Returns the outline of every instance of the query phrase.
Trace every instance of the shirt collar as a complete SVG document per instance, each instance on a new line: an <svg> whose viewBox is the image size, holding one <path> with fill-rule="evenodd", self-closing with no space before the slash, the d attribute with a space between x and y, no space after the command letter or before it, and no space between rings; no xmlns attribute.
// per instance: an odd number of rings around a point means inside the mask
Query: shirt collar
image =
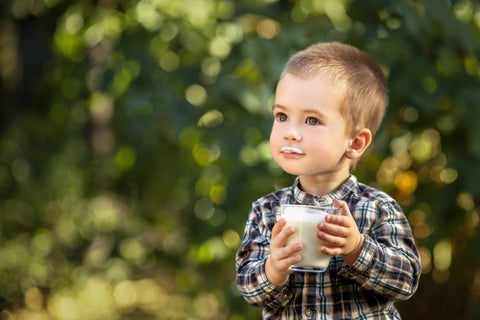
<svg viewBox="0 0 480 320"><path fill-rule="evenodd" d="M294 186L293 193L294 201L299 204L319 206L322 205L332 205L333 199L340 199L349 198L352 193L354 193L357 185L357 180L354 175L350 175L349 178L336 189L330 193L320 196L315 196L308 193L302 190L300 184L299 177L296 178Z"/></svg>

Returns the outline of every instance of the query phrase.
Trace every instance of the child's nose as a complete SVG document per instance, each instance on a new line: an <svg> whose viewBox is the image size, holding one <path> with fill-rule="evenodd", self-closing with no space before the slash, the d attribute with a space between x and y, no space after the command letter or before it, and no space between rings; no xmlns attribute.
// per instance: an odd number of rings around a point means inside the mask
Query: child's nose
<svg viewBox="0 0 480 320"><path fill-rule="evenodd" d="M284 136L285 140L289 140L298 142L299 141L302 139L301 133L298 127L294 125L290 125L286 130Z"/></svg>

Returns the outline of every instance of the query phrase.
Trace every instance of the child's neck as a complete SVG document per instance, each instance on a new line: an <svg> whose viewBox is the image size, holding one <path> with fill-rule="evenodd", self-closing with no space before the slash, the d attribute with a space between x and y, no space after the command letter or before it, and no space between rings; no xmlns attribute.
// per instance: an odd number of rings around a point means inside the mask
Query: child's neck
<svg viewBox="0 0 480 320"><path fill-rule="evenodd" d="M299 176L301 186L302 190L312 195L317 196L322 196L330 193L335 190L343 183L348 179L350 175L350 171L345 171L343 172L338 172L316 176Z"/></svg>

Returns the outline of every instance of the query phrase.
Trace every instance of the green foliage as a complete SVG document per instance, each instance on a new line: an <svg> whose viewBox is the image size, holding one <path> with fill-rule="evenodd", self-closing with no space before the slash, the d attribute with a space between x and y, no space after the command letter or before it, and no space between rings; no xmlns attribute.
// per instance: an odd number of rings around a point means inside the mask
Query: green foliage
<svg viewBox="0 0 480 320"><path fill-rule="evenodd" d="M352 44L372 55L387 73L391 92L388 113L369 153L359 164L355 173L362 181L382 188L399 200L408 216L422 256L423 275L418 292L410 301L398 305L406 319L477 319L480 315L480 207L479 163L480 157L480 62L480 9L476 1L419 0L385 1L173 0L109 1L13 0L2 3L0 54L1 93L0 135L0 318L11 319L259 319L258 309L247 306L235 289L234 258L252 200L293 181L272 162L267 141L271 123L270 113L276 81L289 55L317 41L340 41Z"/></svg>

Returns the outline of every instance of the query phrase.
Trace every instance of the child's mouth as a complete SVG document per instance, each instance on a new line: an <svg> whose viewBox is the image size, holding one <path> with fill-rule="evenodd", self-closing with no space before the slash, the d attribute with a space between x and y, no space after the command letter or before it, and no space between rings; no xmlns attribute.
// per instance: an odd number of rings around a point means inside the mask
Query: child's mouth
<svg viewBox="0 0 480 320"><path fill-rule="evenodd" d="M280 151L286 156L295 156L304 155L303 151L297 148L293 147L282 147Z"/></svg>

